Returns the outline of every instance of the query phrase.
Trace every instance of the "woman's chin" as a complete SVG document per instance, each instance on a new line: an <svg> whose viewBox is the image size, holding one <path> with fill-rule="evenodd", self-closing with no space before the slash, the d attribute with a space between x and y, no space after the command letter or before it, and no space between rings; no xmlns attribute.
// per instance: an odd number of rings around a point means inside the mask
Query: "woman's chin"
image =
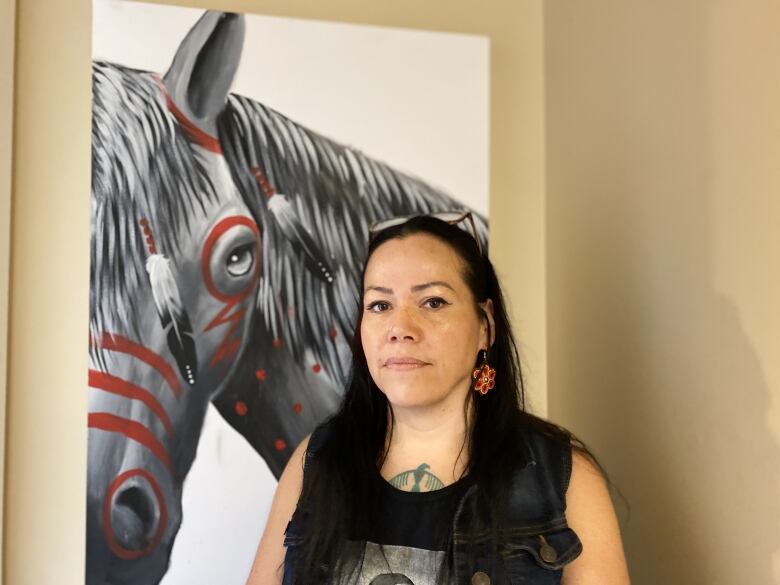
<svg viewBox="0 0 780 585"><path fill-rule="evenodd" d="M412 409L430 407L435 405L441 401L443 397L439 395L432 394L429 388L424 385L407 386L405 385L393 385L383 392L393 408Z"/></svg>
<svg viewBox="0 0 780 585"><path fill-rule="evenodd" d="M468 389L468 379L462 384L448 380L443 384L441 379L435 380L428 376L403 375L405 376L384 376L377 385L389 402L395 408L403 408L407 409L433 407L452 400L461 401Z"/></svg>
<svg viewBox="0 0 780 585"><path fill-rule="evenodd" d="M393 385L383 391L389 403L396 408L411 408L424 406L430 403L433 397L425 394L425 390L420 388L420 386L412 387L401 385Z"/></svg>

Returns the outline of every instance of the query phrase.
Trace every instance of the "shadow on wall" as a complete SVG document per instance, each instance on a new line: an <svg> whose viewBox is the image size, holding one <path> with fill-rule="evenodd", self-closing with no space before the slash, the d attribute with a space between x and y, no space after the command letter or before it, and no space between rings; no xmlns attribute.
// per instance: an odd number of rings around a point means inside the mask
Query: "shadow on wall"
<svg viewBox="0 0 780 585"><path fill-rule="evenodd" d="M750 340L744 334L736 307L713 289L705 268L680 279L673 264L683 262L691 269L693 249L660 268L656 279L663 283L663 290L638 292L625 308L636 319L624 323L624 346L614 354L625 376L611 390L625 394L609 407L609 397L602 404L606 412L617 412L626 426L615 426L604 435L602 445L626 445L620 465L622 485L631 503L632 518L625 531L627 550L637 585L646 583L731 585L744 582L744 567L750 566L749 583L773 583L772 558L780 543L777 521L766 521L780 517L779 487L775 478L780 474L780 450L765 420L771 405L769 390ZM632 265L628 258L624 268L629 272Z"/></svg>
<svg viewBox="0 0 780 585"><path fill-rule="evenodd" d="M701 5L603 3L605 10L554 1L547 6L548 201L550 417L580 434L602 458L614 482L629 500L630 516L617 499L630 571L635 585L705 583L712 585L774 582L772 560L780 546L780 484L780 446L767 422L772 396L758 356L743 328L737 306L715 289L713 267L714 249L713 176L716 165L730 162L713 150L712 126L719 113L711 108L711 41L708 9Z"/></svg>

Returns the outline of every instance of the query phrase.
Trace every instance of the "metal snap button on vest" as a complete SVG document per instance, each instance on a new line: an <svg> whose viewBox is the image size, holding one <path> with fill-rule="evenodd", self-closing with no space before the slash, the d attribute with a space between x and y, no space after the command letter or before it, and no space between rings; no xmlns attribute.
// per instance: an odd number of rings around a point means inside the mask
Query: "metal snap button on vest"
<svg viewBox="0 0 780 585"><path fill-rule="evenodd" d="M489 576L483 572L479 571L474 573L471 579L471 585L491 585L491 580Z"/></svg>
<svg viewBox="0 0 780 585"><path fill-rule="evenodd" d="M542 560L548 563L553 563L557 560L558 556L556 551L546 540L543 535L539 535L541 542L541 546L539 552L540 556Z"/></svg>

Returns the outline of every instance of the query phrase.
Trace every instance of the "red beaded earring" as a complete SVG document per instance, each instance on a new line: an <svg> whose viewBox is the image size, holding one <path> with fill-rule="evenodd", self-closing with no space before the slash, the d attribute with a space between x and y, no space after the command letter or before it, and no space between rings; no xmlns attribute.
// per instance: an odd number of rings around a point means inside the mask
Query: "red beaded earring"
<svg viewBox="0 0 780 585"><path fill-rule="evenodd" d="M484 396L486 394L492 389L494 389L496 373L495 369L490 366L487 361L487 350L482 350L483 354L483 358L479 367L474 370L472 375L473 381L472 386L474 390Z"/></svg>

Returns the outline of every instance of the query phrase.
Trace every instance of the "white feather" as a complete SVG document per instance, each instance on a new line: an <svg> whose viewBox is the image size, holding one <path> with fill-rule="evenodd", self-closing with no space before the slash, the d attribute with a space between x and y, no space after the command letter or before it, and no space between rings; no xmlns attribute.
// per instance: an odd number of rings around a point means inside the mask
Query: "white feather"
<svg viewBox="0 0 780 585"><path fill-rule="evenodd" d="M151 254L146 261L146 268L150 280L154 302L160 317L163 321L170 320L180 341L181 337L178 325L178 321L184 313L184 307L171 268L169 260L160 254Z"/></svg>
<svg viewBox="0 0 780 585"><path fill-rule="evenodd" d="M293 231L296 227L297 222L291 205L287 200L285 196L277 193L272 196L268 201L268 207L284 231Z"/></svg>

